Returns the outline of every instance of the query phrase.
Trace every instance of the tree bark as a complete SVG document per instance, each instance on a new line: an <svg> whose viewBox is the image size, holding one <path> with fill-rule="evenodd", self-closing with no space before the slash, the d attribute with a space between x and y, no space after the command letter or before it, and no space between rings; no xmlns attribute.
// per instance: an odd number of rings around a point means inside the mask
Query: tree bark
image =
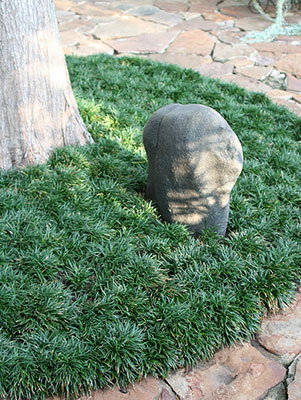
<svg viewBox="0 0 301 400"><path fill-rule="evenodd" d="M0 168L9 169L31 164L41 163L46 161L54 148L66 145L82 144L93 142L81 118L72 92L58 29L53 0L0 0Z"/></svg>

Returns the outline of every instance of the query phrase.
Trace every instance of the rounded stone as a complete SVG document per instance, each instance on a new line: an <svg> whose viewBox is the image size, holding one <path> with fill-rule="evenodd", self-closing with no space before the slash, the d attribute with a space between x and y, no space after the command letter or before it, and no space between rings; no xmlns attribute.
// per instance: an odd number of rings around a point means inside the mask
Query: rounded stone
<svg viewBox="0 0 301 400"><path fill-rule="evenodd" d="M196 104L183 105L179 104L170 104L160 109L152 115L145 127L143 137L149 164L146 198L154 202L164 220L171 223L178 222L186 225L191 232L196 235L206 228L215 230L219 235L225 235L228 218L230 193L242 169L243 159L242 149L238 138L223 117L216 111L209 107Z"/></svg>

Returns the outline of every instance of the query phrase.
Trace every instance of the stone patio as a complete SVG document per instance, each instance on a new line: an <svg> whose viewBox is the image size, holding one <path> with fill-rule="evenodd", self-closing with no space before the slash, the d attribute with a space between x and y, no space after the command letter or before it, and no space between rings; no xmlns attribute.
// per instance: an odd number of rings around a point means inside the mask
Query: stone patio
<svg viewBox="0 0 301 400"><path fill-rule="evenodd" d="M116 56L132 54L193 69L201 74L233 82L250 90L266 93L273 101L301 115L301 36L281 36L273 43L244 44L239 39L251 30L262 30L269 24L259 16L251 13L246 6L247 1L225 0L125 0L121 1L71 0L55 0L57 15L65 53L85 56L101 52ZM122 391L117 388L92 392L90 396L80 399L107 400L292 400L301 400L301 321L301 291L299 291L296 302L283 313L265 319L257 336L251 343L243 343L234 347L221 349L209 363L201 363L192 370L173 371L165 380L150 377ZM288 16L292 22L301 18L299 13Z"/></svg>
<svg viewBox="0 0 301 400"><path fill-rule="evenodd" d="M244 44L239 39L252 30L263 30L270 24L260 16L251 13L246 5L247 0L124 0L115 1L77 0L55 0L57 15L65 53L85 56L95 54L100 52L118 56L131 54L149 58L159 61L172 63L195 70L201 74L233 82L250 90L266 93L273 101L288 108L301 116L301 36L280 36L276 41L269 43ZM301 13L292 13L288 16L289 22L296 22L301 19ZM286 97L281 93L287 91Z"/></svg>

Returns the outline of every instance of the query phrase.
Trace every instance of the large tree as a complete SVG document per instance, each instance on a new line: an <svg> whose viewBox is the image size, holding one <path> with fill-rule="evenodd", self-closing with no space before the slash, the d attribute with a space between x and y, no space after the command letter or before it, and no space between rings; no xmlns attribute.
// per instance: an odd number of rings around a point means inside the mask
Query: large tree
<svg viewBox="0 0 301 400"><path fill-rule="evenodd" d="M66 145L83 144L93 141L81 118L73 95L60 39L53 0L0 0L0 168L8 169L30 164L40 163L46 161L54 148Z"/></svg>

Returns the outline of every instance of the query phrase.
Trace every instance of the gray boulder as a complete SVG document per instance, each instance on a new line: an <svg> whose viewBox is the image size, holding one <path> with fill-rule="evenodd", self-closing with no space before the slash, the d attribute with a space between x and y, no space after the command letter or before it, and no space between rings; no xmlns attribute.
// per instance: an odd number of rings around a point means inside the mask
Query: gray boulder
<svg viewBox="0 0 301 400"><path fill-rule="evenodd" d="M143 138L149 164L146 199L153 201L157 207L163 219L168 222L178 222L186 225L195 236L205 228L211 228L221 235L225 236L229 212L230 193L242 169L243 161L243 155L241 146L237 137L223 117L217 112L209 107L196 104L183 105L179 104L170 104L160 109L151 116L144 129Z"/></svg>

